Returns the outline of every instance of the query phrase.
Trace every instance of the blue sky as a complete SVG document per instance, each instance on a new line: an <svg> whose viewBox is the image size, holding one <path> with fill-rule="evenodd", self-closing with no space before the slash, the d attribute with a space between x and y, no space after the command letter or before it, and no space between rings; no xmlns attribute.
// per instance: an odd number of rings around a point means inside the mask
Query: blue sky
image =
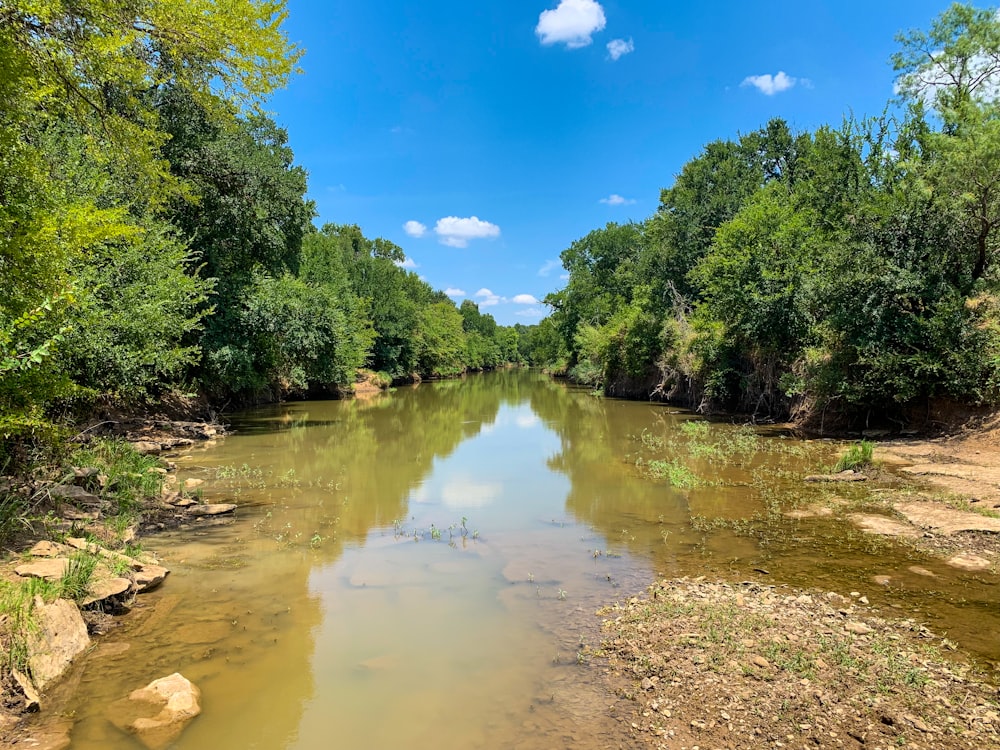
<svg viewBox="0 0 1000 750"><path fill-rule="evenodd" d="M398 0L288 0L287 34L305 50L299 75L267 105L287 131L297 160L310 173L310 195L320 211L317 222L358 223L368 237L386 237L404 248L412 270L459 301L468 296L503 324L538 322L546 309L536 301L563 285L559 253L580 236L611 221L643 220L656 210L660 192L705 143L756 129L775 116L785 118L796 131L840 122L845 114L878 115L892 96L893 72L888 62L898 31L924 27L950 3L922 0L863 2L670 2L666 0L484 0L409 2Z"/></svg>

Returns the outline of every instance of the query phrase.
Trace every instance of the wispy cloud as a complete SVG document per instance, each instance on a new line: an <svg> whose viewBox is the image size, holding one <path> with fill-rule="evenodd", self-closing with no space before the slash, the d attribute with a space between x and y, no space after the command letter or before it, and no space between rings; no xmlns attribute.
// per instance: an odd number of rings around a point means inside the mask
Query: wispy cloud
<svg viewBox="0 0 1000 750"><path fill-rule="evenodd" d="M594 0L561 0L555 9L546 10L541 13L535 31L543 45L563 43L570 49L584 47L592 43L592 34L605 29L606 19L602 5Z"/></svg>
<svg viewBox="0 0 1000 750"><path fill-rule="evenodd" d="M424 236L427 231L427 227L419 221L411 220L405 222L403 226L404 231L409 237L419 238Z"/></svg>
<svg viewBox="0 0 1000 750"><path fill-rule="evenodd" d="M465 291L461 289L449 287L450 288L445 289L445 294L449 297L463 297L467 296Z"/></svg>
<svg viewBox="0 0 1000 750"><path fill-rule="evenodd" d="M406 257L404 260L396 262L397 266L408 269L415 269L420 266L410 257Z"/></svg>
<svg viewBox="0 0 1000 750"><path fill-rule="evenodd" d="M545 312L543 309L535 307L529 307L515 312L514 314L521 317L539 319L545 316Z"/></svg>
<svg viewBox="0 0 1000 750"><path fill-rule="evenodd" d="M518 294L513 297L511 301L516 304L529 305L539 304L539 301L533 295L527 294Z"/></svg>
<svg viewBox="0 0 1000 750"><path fill-rule="evenodd" d="M780 71L774 75L767 74L747 76L741 83L742 87L752 86L758 89L762 93L768 96L772 96L792 88L798 84L807 87L811 86L811 82L807 79L802 79L789 76L784 71Z"/></svg>
<svg viewBox="0 0 1000 750"><path fill-rule="evenodd" d="M482 220L475 216L464 218L449 216L438 220L434 230L438 236L441 243L451 247L462 248L467 247L470 240L488 238L497 238L500 234L500 227L490 222Z"/></svg>
<svg viewBox="0 0 1000 750"><path fill-rule="evenodd" d="M632 38L627 40L621 39L615 39L609 42L606 46L611 60L616 61L623 56L628 54L634 51L634 44Z"/></svg>
<svg viewBox="0 0 1000 750"><path fill-rule="evenodd" d="M629 199L617 194L611 194L610 196L600 199L600 203L612 206L631 205L637 202L633 199Z"/></svg>
<svg viewBox="0 0 1000 750"><path fill-rule="evenodd" d="M546 260L537 273L539 276L546 277L554 270L561 268L562 264L560 260Z"/></svg>

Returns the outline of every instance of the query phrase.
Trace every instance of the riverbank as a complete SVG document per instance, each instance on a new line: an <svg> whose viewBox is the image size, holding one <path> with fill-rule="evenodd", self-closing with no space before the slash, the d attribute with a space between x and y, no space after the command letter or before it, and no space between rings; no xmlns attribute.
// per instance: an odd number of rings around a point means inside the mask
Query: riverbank
<svg viewBox="0 0 1000 750"><path fill-rule="evenodd" d="M77 434L61 461L37 466L30 476L0 477L5 535L5 559L0 565L0 646L5 657L0 668L0 741L15 744L22 718L46 707L46 691L58 683L76 658L93 646L91 638L105 634L135 607L136 597L159 588L171 571L143 548L140 537L187 523L205 523L236 510L235 504L203 503L197 490L202 480L179 479L176 463L159 457L165 451L212 445L226 433L220 423L170 419L162 414L144 418L126 414L103 415Z"/></svg>
<svg viewBox="0 0 1000 750"><path fill-rule="evenodd" d="M864 482L803 483L803 477L835 458L836 444L765 438L748 428L712 424L660 408L621 404L545 384L529 396L522 376L498 376L403 390L377 403L306 402L257 411L235 422L240 434L207 451L185 450L149 474L188 485L203 480L190 499L198 506L200 493L246 505L243 523L209 529L174 504L161 510L184 525L183 532L160 538L179 540L185 552L160 550L179 576L143 602L110 644L144 649L152 631L132 628L146 604L165 598L212 625L158 630L161 645L169 643L174 655L144 668L145 659L120 657L127 679L77 691L82 705L101 706L176 668L205 690L213 705L212 717L191 727L194 738L232 725L219 696L246 686L246 673L224 687L212 683L233 664L265 664L254 673L263 684L273 680L275 666L299 657L304 674L330 674L331 683L299 688L337 696L344 687L380 696L411 674L427 674L425 640L386 650L403 635L382 633L363 648L347 641L335 670L308 667L319 653L299 654L316 621L276 638L275 623L291 612L308 612L318 591L352 617L367 611L370 623L441 615L429 632L453 626L447 653L464 633L528 626L505 646L479 651L476 642L465 645L478 664L499 660L485 673L505 675L504 648L523 650L542 618L564 630L570 626L564 608L574 607L580 620L614 597L611 587L635 593L658 572L683 564L674 575L698 575L715 550L748 560L741 577L760 564L776 579L843 592L866 585L873 601L888 606L876 573L902 574L913 561L935 569L941 578L917 578L916 590L953 584L953 578L925 557L900 552L894 541L871 546L882 554L859 576L790 578L777 559L759 555L759 550L801 544L812 504L824 499L846 517L814 526L815 534L843 533L851 518L890 493L916 495L915 476L879 469ZM486 442L504 431L509 442L524 445L527 434L539 441L509 462L498 461L494 444L485 463L442 466L436 481L431 468L476 436ZM582 686L597 699L584 708L606 722L604 694L583 669L571 682L528 684L546 711L561 711L563 692L582 706ZM569 411L586 454L568 453L557 472L545 457L552 448L551 423L531 418L524 404L546 420ZM690 452L699 481L690 492L651 476L635 457L681 460ZM593 513L593 504L562 493L567 477L574 492L606 485L627 505L613 517ZM75 691L74 675L94 669L88 659L48 696L45 712L62 712L57 694ZM520 687L509 695L510 736L520 736L525 726ZM74 743L108 730L105 716L77 719ZM715 497L728 497L714 507L739 522L714 534L704 519ZM537 460L540 477L554 477L559 484L519 484L529 462ZM514 581L507 574L493 597L500 560L523 561ZM469 690L497 693L506 681L481 674ZM633 562L660 553L655 566L637 575ZM540 642L533 661L549 662L552 647ZM583 664L571 657L553 660L565 673ZM473 478L457 493L451 483L457 475ZM501 515L506 507L523 512L516 522ZM216 596L218 611L206 614L203 602ZM472 544L451 544L466 527ZM943 538L920 530L913 543ZM305 597L291 595L291 580L300 581ZM469 612L486 613L471 626L463 619ZM141 526L140 537L157 531L157 522ZM473 717L482 703L470 700L465 708ZM757 512L769 526L757 537ZM451 707L454 696L441 689L442 704ZM163 503L162 494L149 503L150 512ZM498 620L515 610L523 620ZM723 566L714 566L713 575L728 578ZM372 664L386 680L375 685ZM731 530L748 538L735 546ZM608 434L595 441L595 423ZM453 685L458 676L449 674L440 685ZM316 569L333 575L314 579Z"/></svg>
<svg viewBox="0 0 1000 750"><path fill-rule="evenodd" d="M652 584L647 594L601 610L607 639L592 655L607 662L605 676L616 699L610 710L629 728L637 747L690 749L723 747L736 750L764 748L862 747L872 750L905 747L930 750L1000 747L998 692L985 675L953 652L955 645L911 619L888 618L871 607L862 593L803 591L751 582L717 583L685 578Z"/></svg>

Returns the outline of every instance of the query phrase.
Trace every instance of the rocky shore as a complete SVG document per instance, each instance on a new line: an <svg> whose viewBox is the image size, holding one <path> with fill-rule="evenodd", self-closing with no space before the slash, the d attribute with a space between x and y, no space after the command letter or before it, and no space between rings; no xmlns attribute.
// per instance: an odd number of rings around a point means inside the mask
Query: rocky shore
<svg viewBox="0 0 1000 750"><path fill-rule="evenodd" d="M637 747L677 750L789 748L859 748L878 750L900 747L930 750L1000 748L1000 695L987 676L952 652L954 645L913 620L884 618L870 608L860 593L807 592L749 582L718 583L688 578L661 581L650 587L648 594L602 610L606 639L593 656L606 660L606 678L617 699L610 709L628 726Z"/></svg>
<svg viewBox="0 0 1000 750"><path fill-rule="evenodd" d="M166 451L208 444L226 434L223 426L214 423L149 419L99 422L76 438L82 450L74 455L94 458L93 465L72 465L30 478L0 477L0 487L8 503L15 503L24 512L11 538L8 561L0 565L0 642L7 657L0 667L0 684L3 690L0 712L0 745L20 747L18 732L23 718L44 708L46 690L63 676L74 659L92 646L92 639L115 626L115 619L130 612L137 597L160 586L171 572L141 547L140 535L187 523L202 523L234 513L235 503L204 503L196 490L201 480L179 479L176 464L161 455ZM164 747L197 712L197 689L180 676L173 674L122 700L122 728L151 748ZM54 735L34 747L68 748L68 736Z"/></svg>

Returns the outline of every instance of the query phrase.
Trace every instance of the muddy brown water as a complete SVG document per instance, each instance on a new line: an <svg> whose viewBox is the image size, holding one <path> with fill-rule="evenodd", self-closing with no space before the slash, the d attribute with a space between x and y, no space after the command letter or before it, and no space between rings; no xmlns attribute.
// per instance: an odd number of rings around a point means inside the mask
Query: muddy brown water
<svg viewBox="0 0 1000 750"><path fill-rule="evenodd" d="M367 748L605 748L623 743L597 668L583 656L583 646L599 644L598 606L641 592L655 576L703 575L862 593L889 615L916 617L986 660L999 658L1000 606L996 576L961 573L896 546L879 543L836 520L770 520L749 535L739 522L809 493L873 491L807 487L800 478L833 460L835 445L764 436L754 452L720 460L674 440L698 417L660 405L607 400L528 371L506 371L399 390L368 400L289 403L231 416L234 434L212 447L177 456L183 477L204 479L204 497L240 503L236 518L220 523L202 522L143 541L172 568L172 575L79 663L51 699L47 717L70 723L73 750L143 747L108 721L109 705L154 679L179 670L201 688L203 711L173 746L182 749ZM703 481L683 491L649 475L649 461L676 461ZM723 439L740 431L718 422L701 439ZM879 574L892 576L888 588L871 582ZM916 564L937 575L932 578L908 570Z"/></svg>

